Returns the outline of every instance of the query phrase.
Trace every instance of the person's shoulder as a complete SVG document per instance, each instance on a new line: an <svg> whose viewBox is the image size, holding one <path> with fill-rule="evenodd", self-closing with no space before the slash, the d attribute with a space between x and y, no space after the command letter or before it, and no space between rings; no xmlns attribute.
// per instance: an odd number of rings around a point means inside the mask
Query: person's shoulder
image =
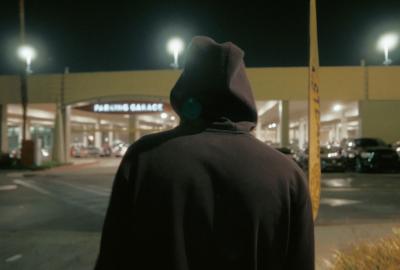
<svg viewBox="0 0 400 270"><path fill-rule="evenodd" d="M251 142L249 142L253 145L252 147L256 149L260 152L264 154L266 156L272 158L277 161L287 164L289 166L294 164L294 161L289 157L273 147L265 143L253 136L252 135Z"/></svg>
<svg viewBox="0 0 400 270"><path fill-rule="evenodd" d="M264 143L256 138L254 138L253 143L256 150L264 157L268 160L268 162L275 170L280 171L281 175L286 175L288 179L292 179L294 181L302 180L305 178L303 170L297 164L294 159L288 156L271 146Z"/></svg>
<svg viewBox="0 0 400 270"><path fill-rule="evenodd" d="M139 153L145 151L147 151L160 145L176 137L177 133L176 129L173 129L169 130L145 135L130 145L130 146L127 151L127 154L134 153Z"/></svg>

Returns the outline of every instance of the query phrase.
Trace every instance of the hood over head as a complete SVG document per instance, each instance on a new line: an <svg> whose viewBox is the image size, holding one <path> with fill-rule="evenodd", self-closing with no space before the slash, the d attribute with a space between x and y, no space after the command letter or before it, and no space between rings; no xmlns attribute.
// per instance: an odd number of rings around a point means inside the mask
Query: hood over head
<svg viewBox="0 0 400 270"><path fill-rule="evenodd" d="M184 69L172 90L170 96L171 105L180 117L182 122L191 122L199 120L204 121L215 121L221 118L227 119L232 122L257 122L257 111L250 84L247 78L243 59L244 53L241 49L234 44L230 42L220 44L207 37L199 36L192 39L187 51Z"/></svg>

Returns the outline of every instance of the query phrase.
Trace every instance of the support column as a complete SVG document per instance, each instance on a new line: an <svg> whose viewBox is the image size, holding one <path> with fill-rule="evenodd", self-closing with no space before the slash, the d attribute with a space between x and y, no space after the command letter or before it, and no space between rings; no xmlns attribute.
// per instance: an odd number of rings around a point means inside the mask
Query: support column
<svg viewBox="0 0 400 270"><path fill-rule="evenodd" d="M341 133L342 127L340 123L336 123L335 126L335 140L340 142L341 140Z"/></svg>
<svg viewBox="0 0 400 270"><path fill-rule="evenodd" d="M87 129L87 125L88 124L84 123L83 130L83 142L82 142L84 147L87 147L88 145L88 136Z"/></svg>
<svg viewBox="0 0 400 270"><path fill-rule="evenodd" d="M329 133L329 142L335 142L337 141L335 137L335 125L332 126L334 127L330 126Z"/></svg>
<svg viewBox="0 0 400 270"><path fill-rule="evenodd" d="M342 110L341 117L341 121L340 119L341 123L341 137L339 141L340 141L348 137L347 126L347 120L345 114L344 110L343 112Z"/></svg>
<svg viewBox="0 0 400 270"><path fill-rule="evenodd" d="M26 124L26 134L25 136L26 140L31 140L32 138L31 129L30 131L31 127L31 120L28 118L27 117Z"/></svg>
<svg viewBox="0 0 400 270"><path fill-rule="evenodd" d="M62 114L62 109L59 103L57 105L54 128L54 133L53 154L53 160L58 162L63 163L65 162L64 143L63 119Z"/></svg>
<svg viewBox="0 0 400 270"><path fill-rule="evenodd" d="M7 153L9 149L8 148L8 137L7 118L7 104L0 104L0 152L3 153Z"/></svg>
<svg viewBox="0 0 400 270"><path fill-rule="evenodd" d="M133 114L132 113L129 117L129 121L128 134L129 142L127 143L132 143L139 139L140 135L137 116Z"/></svg>
<svg viewBox="0 0 400 270"><path fill-rule="evenodd" d="M302 149L304 149L304 147L307 141L308 133L307 133L308 131L307 124L306 120L302 119L301 118L299 125L299 147Z"/></svg>
<svg viewBox="0 0 400 270"><path fill-rule="evenodd" d="M64 113L64 129L63 127L64 133L64 146L65 162L68 162L70 158L70 154L71 138L71 127L70 123L71 117L71 106L66 106L65 105L63 115Z"/></svg>
<svg viewBox="0 0 400 270"><path fill-rule="evenodd" d="M97 121L95 125L95 130L94 143L95 147L100 148L101 150L102 146L102 135L100 129L101 125L100 124L100 119L97 119Z"/></svg>
<svg viewBox="0 0 400 270"><path fill-rule="evenodd" d="M113 131L113 139L115 139L117 141L121 140L120 139L120 132L121 132L119 128L118 131L117 129L114 133Z"/></svg>
<svg viewBox="0 0 400 270"><path fill-rule="evenodd" d="M109 146L112 146L113 145L114 135L114 128L113 124L110 124L108 134L108 140Z"/></svg>
<svg viewBox="0 0 400 270"><path fill-rule="evenodd" d="M280 118L279 129L279 140L282 147L288 147L290 143L289 140L289 101L287 100L281 100L279 106L279 114Z"/></svg>

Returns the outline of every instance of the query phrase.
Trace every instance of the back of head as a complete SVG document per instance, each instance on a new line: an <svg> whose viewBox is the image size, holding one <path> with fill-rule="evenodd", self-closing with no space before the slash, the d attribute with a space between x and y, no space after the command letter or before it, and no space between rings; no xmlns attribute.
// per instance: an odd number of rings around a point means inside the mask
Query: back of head
<svg viewBox="0 0 400 270"><path fill-rule="evenodd" d="M180 77L173 88L170 97L171 103L174 109L178 114L183 122L201 120L211 121L223 117L235 122L239 122L244 121L257 123L257 112L250 84L245 73L245 67L243 59L244 53L240 48L230 42L220 44L207 37L198 36L193 39L187 51L184 69Z"/></svg>

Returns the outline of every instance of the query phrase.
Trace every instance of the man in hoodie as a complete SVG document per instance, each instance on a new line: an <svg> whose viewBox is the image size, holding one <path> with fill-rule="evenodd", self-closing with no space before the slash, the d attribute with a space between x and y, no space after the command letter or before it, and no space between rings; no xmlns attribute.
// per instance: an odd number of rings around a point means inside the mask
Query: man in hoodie
<svg viewBox="0 0 400 270"><path fill-rule="evenodd" d="M257 111L249 82L246 76L242 50L230 42L219 44L207 37L195 37L189 47L183 72L171 91L170 100L181 121L178 127L169 131L143 137L131 146L122 161L116 176L103 229L100 251L95 269L207 270L314 269L314 233L310 201L306 181L302 172L291 160L259 141L250 133L257 123Z"/></svg>

